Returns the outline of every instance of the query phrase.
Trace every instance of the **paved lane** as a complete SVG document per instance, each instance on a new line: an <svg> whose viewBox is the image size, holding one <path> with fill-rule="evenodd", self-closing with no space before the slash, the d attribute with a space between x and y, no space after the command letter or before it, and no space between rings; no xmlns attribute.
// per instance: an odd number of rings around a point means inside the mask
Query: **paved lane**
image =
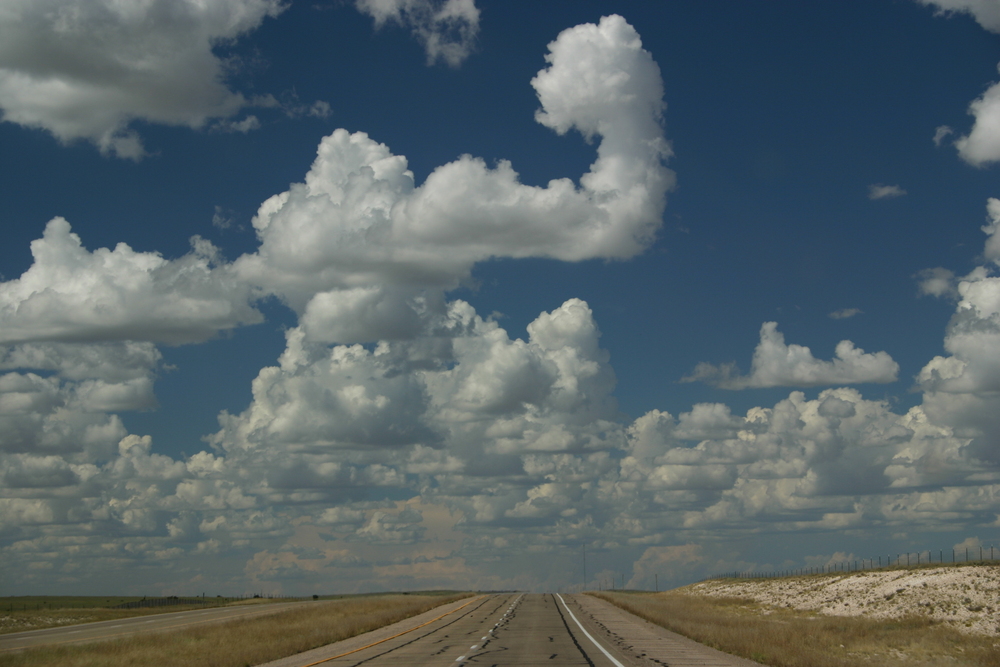
<svg viewBox="0 0 1000 667"><path fill-rule="evenodd" d="M83 643L119 637L141 632L172 630L199 624L272 614L306 604L316 604L310 600L286 603L273 603L201 609L58 627L0 635L0 654L21 649L46 645Z"/></svg>

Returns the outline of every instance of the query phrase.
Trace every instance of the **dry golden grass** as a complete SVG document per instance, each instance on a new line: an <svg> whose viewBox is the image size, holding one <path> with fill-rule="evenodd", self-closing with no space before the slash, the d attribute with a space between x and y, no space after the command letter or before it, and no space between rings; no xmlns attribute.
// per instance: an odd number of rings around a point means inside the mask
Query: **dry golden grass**
<svg viewBox="0 0 1000 667"><path fill-rule="evenodd" d="M232 598L207 598L206 604L188 605L173 605L157 607L126 609L114 609L109 606L142 599L137 597L129 598L85 597L51 597L36 596L17 598L0 598L0 634L10 633L91 622L104 621L214 607L264 602L288 602L283 599L250 599L235 602Z"/></svg>
<svg viewBox="0 0 1000 667"><path fill-rule="evenodd" d="M163 666L206 667L248 667L291 655L370 631L462 598L469 594L445 595L392 595L353 597L307 604L302 608L249 619L241 619L177 631L143 634L88 645L43 647L0 656L0 665L15 667L38 667L57 664L61 667L132 667L151 664Z"/></svg>
<svg viewBox="0 0 1000 667"><path fill-rule="evenodd" d="M900 620L875 620L858 617L822 616L785 609L765 608L751 601L729 598L708 598L668 592L659 594L629 593L591 593L647 620L719 650L776 667L870 667L874 665L889 667L934 667L941 665L956 667L994 667L1000 664L1000 639L968 636L924 618L908 618Z"/></svg>

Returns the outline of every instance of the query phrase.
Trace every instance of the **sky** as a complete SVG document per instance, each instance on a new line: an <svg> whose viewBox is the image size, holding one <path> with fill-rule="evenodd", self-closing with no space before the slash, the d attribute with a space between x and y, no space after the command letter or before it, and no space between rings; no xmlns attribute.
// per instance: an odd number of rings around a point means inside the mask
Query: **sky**
<svg viewBox="0 0 1000 667"><path fill-rule="evenodd" d="M476 0L0 0L0 594L312 594L441 588L570 591L619 583L634 588L677 586L725 571L787 569L908 552L1000 544L1000 51L999 0L791 0L529 3Z"/></svg>

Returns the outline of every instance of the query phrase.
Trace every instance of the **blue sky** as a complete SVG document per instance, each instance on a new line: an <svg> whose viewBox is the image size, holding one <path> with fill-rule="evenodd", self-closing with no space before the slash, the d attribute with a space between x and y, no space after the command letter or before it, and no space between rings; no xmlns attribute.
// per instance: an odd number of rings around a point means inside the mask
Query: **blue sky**
<svg viewBox="0 0 1000 667"><path fill-rule="evenodd" d="M587 545L589 587L623 573L630 585L681 584L718 571L822 564L836 558L996 542L1000 520L998 452L1000 206L993 164L1000 159L1000 5L992 0L887 0L875 2L573 2L542 6L474 0L319 2L33 2L0 3L0 221L0 562L7 593L201 591L299 593L433 587L561 589L583 584L579 556Z"/></svg>

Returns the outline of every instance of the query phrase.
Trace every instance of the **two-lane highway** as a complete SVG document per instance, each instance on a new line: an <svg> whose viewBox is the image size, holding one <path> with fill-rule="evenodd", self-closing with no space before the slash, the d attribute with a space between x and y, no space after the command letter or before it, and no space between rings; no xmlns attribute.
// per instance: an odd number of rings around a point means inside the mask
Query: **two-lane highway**
<svg viewBox="0 0 1000 667"><path fill-rule="evenodd" d="M604 601L584 595L532 594L492 594L448 605L423 615L368 634L269 663L265 667L469 667L541 667L587 666L597 667L760 667L755 663L722 653L648 623Z"/></svg>
<svg viewBox="0 0 1000 667"><path fill-rule="evenodd" d="M374 667L414 667L452 665L544 665L552 667L584 666L597 667L625 667L589 637L560 596L549 594L509 594L484 596L427 622L414 625L412 631L395 634L371 644L356 647L345 644L340 651L333 644L326 653L316 652L269 663L270 667L311 667L315 665L343 667L364 665Z"/></svg>

